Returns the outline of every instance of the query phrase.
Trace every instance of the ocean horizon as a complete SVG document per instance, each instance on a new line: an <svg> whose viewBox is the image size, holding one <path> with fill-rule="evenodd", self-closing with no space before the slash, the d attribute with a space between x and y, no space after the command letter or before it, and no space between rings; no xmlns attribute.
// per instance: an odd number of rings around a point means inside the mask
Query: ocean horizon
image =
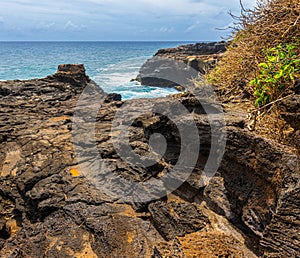
<svg viewBox="0 0 300 258"><path fill-rule="evenodd" d="M42 78L55 73L59 64L74 63L79 63L85 65L87 75L99 85L103 89L109 93L113 92L121 94L123 99L142 98L149 98L162 97L178 91L170 88L151 87L140 85L136 82L131 82L131 79L135 78L140 68L145 61L150 58L161 48L167 48L176 47L180 45L196 43L189 41L0 41L0 80L24 80Z"/></svg>

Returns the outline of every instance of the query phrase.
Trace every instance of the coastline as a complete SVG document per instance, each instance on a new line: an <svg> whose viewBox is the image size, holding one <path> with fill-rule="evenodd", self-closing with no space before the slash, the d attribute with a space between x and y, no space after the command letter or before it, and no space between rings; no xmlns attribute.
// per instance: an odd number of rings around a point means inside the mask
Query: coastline
<svg viewBox="0 0 300 258"><path fill-rule="evenodd" d="M211 149L211 127L203 106L215 107L205 99L198 100L194 95L186 93L155 99L138 99L126 101L110 98L104 101L107 96L85 73L84 65L62 65L55 74L42 79L9 81L0 82L1 127L0 156L2 167L0 178L0 207L3 212L0 216L0 257L8 257L14 254L25 257L39 257L41 253L49 256L106 257L162 257L181 255L203 257L210 255L225 255L233 257L272 257L273 253L283 255L298 252L297 245L293 240L300 226L294 223L300 206L294 205L299 199L299 156L292 147L279 144L248 131L246 127L246 113L237 109L225 109L226 128L227 138L226 149L218 171L206 186L201 185L201 176ZM187 116L179 112L172 123L159 113L148 112L154 106L168 111L177 103L181 103L192 115L201 139L201 148L196 166L186 181L175 191L162 198L146 199L153 194L148 188L139 196L130 196L125 180L141 182L164 175L179 158L181 142L180 135L176 126L188 124ZM120 132L111 130L114 124L125 125L131 118L135 117L131 131L130 146L138 154L143 156L149 152L149 135L155 133L164 135L169 145L164 156L153 167L138 167L121 159L112 141ZM95 177L82 169L90 167L97 159L94 148L95 144L110 174L121 176L125 181L121 188L113 184L112 189L116 196L104 194L91 179ZM92 100L95 95L100 96L102 101L95 121L91 120ZM94 139L81 138L85 127L95 128ZM79 102L82 108L78 126L74 128L74 119ZM82 93L87 86L91 90L87 98L83 98ZM125 105L131 108L129 113L119 113ZM127 146L127 142L120 141L120 146ZM135 107L143 107L142 112Z"/></svg>

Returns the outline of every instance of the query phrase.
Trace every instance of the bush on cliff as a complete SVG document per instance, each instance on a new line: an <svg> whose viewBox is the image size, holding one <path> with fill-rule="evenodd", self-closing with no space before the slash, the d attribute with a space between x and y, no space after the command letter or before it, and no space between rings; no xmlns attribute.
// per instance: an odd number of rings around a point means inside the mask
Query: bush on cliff
<svg viewBox="0 0 300 258"><path fill-rule="evenodd" d="M208 76L209 81L219 86L222 90L222 95L243 92L254 99L256 105L261 107L270 102L275 101L288 94L296 79L300 77L299 73L300 67L300 0L258 0L256 7L252 10L245 10L242 6L242 12L240 17L235 17L236 21L233 31L231 43L227 51L215 70L211 72Z"/></svg>
<svg viewBox="0 0 300 258"><path fill-rule="evenodd" d="M298 42L294 44L280 44L276 47L269 49L265 54L265 61L261 63L257 66L260 68L258 74L251 82L250 80L250 85L254 86L254 96L256 97L255 104L257 106L263 106L271 101L275 101L283 95L289 87L289 86L294 84L296 78L298 77L300 69L300 59L296 52L299 47L299 43Z"/></svg>

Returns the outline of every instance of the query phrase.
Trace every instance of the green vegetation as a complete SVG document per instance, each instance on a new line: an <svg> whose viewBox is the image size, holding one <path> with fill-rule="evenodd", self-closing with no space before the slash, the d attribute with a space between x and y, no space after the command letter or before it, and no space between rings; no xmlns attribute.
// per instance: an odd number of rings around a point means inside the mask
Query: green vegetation
<svg viewBox="0 0 300 258"><path fill-rule="evenodd" d="M289 86L294 84L295 79L299 78L300 64L300 56L296 52L297 48L299 48L299 41L295 41L298 43L292 44L279 44L277 47L271 48L268 51L264 50L265 56L265 61L261 63L257 66L260 68L259 73L254 79L250 81L250 85L254 85L254 96L256 97L255 104L257 106L263 106L270 102L275 100L281 97Z"/></svg>
<svg viewBox="0 0 300 258"><path fill-rule="evenodd" d="M236 22L232 29L231 43L216 69L211 72L207 77L210 82L217 86L222 95L226 98L234 95L238 95L243 92L245 96L249 96L255 105L260 107L270 102L275 101L288 93L293 86L295 79L300 78L299 71L299 62L300 48L299 44L300 36L300 0L258 0L256 6L253 10L249 10L242 7L242 14L238 17L234 17Z"/></svg>

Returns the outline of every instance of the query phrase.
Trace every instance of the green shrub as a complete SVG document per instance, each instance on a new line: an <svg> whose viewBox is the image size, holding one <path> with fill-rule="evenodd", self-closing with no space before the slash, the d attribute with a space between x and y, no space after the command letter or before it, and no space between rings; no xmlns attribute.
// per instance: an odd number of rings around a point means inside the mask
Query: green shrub
<svg viewBox="0 0 300 258"><path fill-rule="evenodd" d="M259 69L258 75L254 79L250 81L250 84L254 86L255 105L262 106L281 97L284 92L294 83L295 79L299 77L300 65L300 58L298 54L297 56L296 50L299 46L298 42L294 43L286 44L280 44L276 47L272 48L263 51L265 55L265 60L258 65Z"/></svg>
<svg viewBox="0 0 300 258"><path fill-rule="evenodd" d="M288 94L288 85L292 86L293 79L288 76L297 76L298 65L291 60L294 58L299 60L300 50L300 46L297 40L300 40L300 0L258 0L256 5L251 11L242 7L242 11L239 17L234 16L234 24L232 28L232 32L230 44L218 64L216 69L212 70L207 76L208 80L217 87L222 97L230 99L231 97L240 95L247 96L252 100L257 100L256 104L260 106L277 98L277 96ZM270 78L264 72L278 73ZM265 63L265 68L257 66L261 63ZM281 59L278 64L276 61L277 56ZM270 83L266 80L276 80ZM285 52L287 56L283 57ZM298 55L297 58L292 55ZM287 50L291 47L294 49ZM265 53L262 49L266 49ZM286 92L282 91L286 88ZM267 59L270 55L270 60Z"/></svg>

